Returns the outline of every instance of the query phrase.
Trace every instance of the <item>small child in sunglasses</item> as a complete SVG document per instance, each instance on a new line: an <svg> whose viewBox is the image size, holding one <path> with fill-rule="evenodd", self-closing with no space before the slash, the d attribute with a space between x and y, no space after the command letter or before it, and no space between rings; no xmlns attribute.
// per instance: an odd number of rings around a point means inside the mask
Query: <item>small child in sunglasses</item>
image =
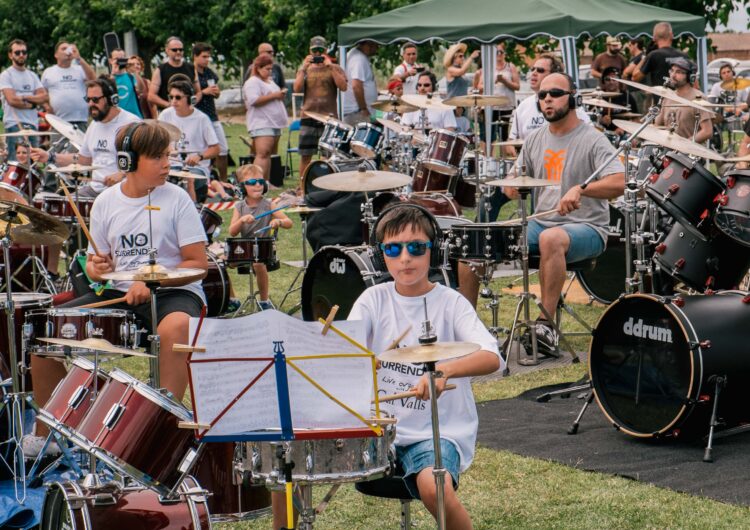
<svg viewBox="0 0 750 530"><path fill-rule="evenodd" d="M239 166L236 172L238 181L244 192L245 199L236 203L229 229L229 236L234 237L239 236L245 238L262 238L275 237L275 233L279 227L286 229L292 228L293 223L281 209L269 215L261 216L274 209L275 203L263 196L269 187L263 176L263 169L259 166L252 164ZM262 310L274 308L269 298L269 281L266 263L254 262L253 268L257 281L260 297L259 304Z"/></svg>
<svg viewBox="0 0 750 530"><path fill-rule="evenodd" d="M436 221L427 211L412 205L399 205L384 211L375 227L376 243L393 281L381 283L365 290L355 302L348 319L364 321L368 348L379 355L396 341L397 347L418 346L425 316L424 301L426 300L427 314L438 342L470 342L479 345L477 350L465 356L439 362L436 367L443 375L437 379L441 458L446 472L444 493L447 528L471 528L471 519L456 495L460 473L467 469L474 456L478 419L469 377L492 373L503 365L496 341L483 324L469 301L450 287L431 282L429 276L432 253L439 252L440 233ZM416 392L413 397L380 404L383 409L398 419L395 442L397 464L407 487L414 498L421 499L428 510L437 518L436 483L433 475L434 457L428 378L420 364L381 362L378 371L378 388L384 396L412 389ZM440 394L448 382L455 384L457 389Z"/></svg>

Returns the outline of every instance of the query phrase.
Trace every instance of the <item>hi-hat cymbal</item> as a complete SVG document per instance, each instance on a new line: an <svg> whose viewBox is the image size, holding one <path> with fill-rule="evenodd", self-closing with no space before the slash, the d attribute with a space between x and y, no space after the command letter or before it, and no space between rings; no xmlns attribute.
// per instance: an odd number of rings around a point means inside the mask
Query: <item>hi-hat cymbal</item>
<svg viewBox="0 0 750 530"><path fill-rule="evenodd" d="M624 106L611 103L603 99L590 97L583 97L582 101L584 105L592 106L609 109L616 110L621 110L626 111L630 110L629 107Z"/></svg>
<svg viewBox="0 0 750 530"><path fill-rule="evenodd" d="M710 114L715 114L713 111L678 95L675 91L662 86L650 86L628 80L618 79L618 82L664 98L680 104L692 107L701 110Z"/></svg>
<svg viewBox="0 0 750 530"><path fill-rule="evenodd" d="M492 142L492 147L498 147L496 146L502 147L506 146L519 147L517 148L523 147L524 141L523 139L513 139L511 140Z"/></svg>
<svg viewBox="0 0 750 530"><path fill-rule="evenodd" d="M45 116L46 121L59 133L69 140L73 146L80 150L84 142L84 132L79 129L69 122L51 113L47 113Z"/></svg>
<svg viewBox="0 0 750 530"><path fill-rule="evenodd" d="M379 360L404 363L419 363L434 362L451 359L468 355L480 349L480 345L475 343L461 342L436 342L438 343L427 344L394 349L386 351L377 356Z"/></svg>
<svg viewBox="0 0 750 530"><path fill-rule="evenodd" d="M82 341L70 339L48 338L38 338L39 341L71 348L78 355L91 355L95 352L128 356L149 357L154 357L154 355L135 349L126 349L114 345L105 339L101 338L88 338ZM49 352L31 352L38 356L45 357L63 357L62 355Z"/></svg>
<svg viewBox="0 0 750 530"><path fill-rule="evenodd" d="M517 177L502 179L498 179L486 182L487 185L494 186L518 188L550 187L556 184L547 180L534 178L526 176Z"/></svg>
<svg viewBox="0 0 750 530"><path fill-rule="evenodd" d="M34 136L51 136L54 132L44 131L39 131L31 129L23 129L15 132L7 133L0 134L0 137L25 137L23 138Z"/></svg>
<svg viewBox="0 0 750 530"><path fill-rule="evenodd" d="M66 166L52 168L51 171L59 173L87 173L98 169L102 169L102 166L88 165L75 164L71 164Z"/></svg>
<svg viewBox="0 0 750 530"><path fill-rule="evenodd" d="M366 170L363 165L359 170L330 174L315 179L315 186L324 189L334 191L355 192L378 191L402 187L410 183L412 179L410 176L399 173L391 172Z"/></svg>
<svg viewBox="0 0 750 530"><path fill-rule="evenodd" d="M386 112L391 112L399 114L416 111L420 108L399 98L391 98L386 100L380 100L375 102L370 106L374 109Z"/></svg>
<svg viewBox="0 0 750 530"><path fill-rule="evenodd" d="M159 283L171 280L197 280L205 275L205 270L196 268L182 268L170 269L161 265L157 264L155 265L146 265L134 270L119 271L102 274L101 277L106 280L121 281L133 281L154 282Z"/></svg>
<svg viewBox="0 0 750 530"><path fill-rule="evenodd" d="M54 217L35 208L16 202L0 200L0 237L5 236L7 225L11 223L10 236L11 240L16 243L36 245L49 245L60 244L69 237L69 230L63 222Z"/></svg>
<svg viewBox="0 0 750 530"><path fill-rule="evenodd" d="M736 78L728 81L721 82L723 83L719 86L724 90L731 91L735 91L742 90L746 88L750 87L750 79L744 78Z"/></svg>
<svg viewBox="0 0 750 530"><path fill-rule="evenodd" d="M419 108L420 109L426 109L453 110L454 106L446 103L437 95L428 95L410 94L402 96L402 100L411 105Z"/></svg>
<svg viewBox="0 0 750 530"><path fill-rule="evenodd" d="M604 91L597 89L582 89L577 92L583 97L598 98L608 98L620 96L622 92L616 92Z"/></svg>
<svg viewBox="0 0 750 530"><path fill-rule="evenodd" d="M400 134L407 134L412 136L412 143L418 143L422 144L427 143L428 140L426 136L420 132L411 128L411 127L400 124L394 121L383 118L377 118L377 121L387 128Z"/></svg>
<svg viewBox="0 0 750 530"><path fill-rule="evenodd" d="M311 214L322 210L324 208L316 207L311 207L303 205L294 207L288 208L285 213L290 214L290 213L294 214L294 213L298 214L303 215Z"/></svg>
<svg viewBox="0 0 750 530"><path fill-rule="evenodd" d="M448 99L443 102L444 104L459 107L465 107L476 106L480 107L493 106L502 106L510 104L510 100L507 96L493 95L470 94L463 96L456 96Z"/></svg>
<svg viewBox="0 0 750 530"><path fill-rule="evenodd" d="M682 153L707 159L720 161L725 160L723 156L705 147L686 138L684 138L669 130L660 129L654 126L646 126L639 135L639 138ZM616 119L612 121L615 126L631 134L640 128L642 124L623 120Z"/></svg>
<svg viewBox="0 0 750 530"><path fill-rule="evenodd" d="M205 175L192 173L188 171L182 170L173 170L169 172L169 176L171 177L187 179L196 180L207 180L207 177Z"/></svg>

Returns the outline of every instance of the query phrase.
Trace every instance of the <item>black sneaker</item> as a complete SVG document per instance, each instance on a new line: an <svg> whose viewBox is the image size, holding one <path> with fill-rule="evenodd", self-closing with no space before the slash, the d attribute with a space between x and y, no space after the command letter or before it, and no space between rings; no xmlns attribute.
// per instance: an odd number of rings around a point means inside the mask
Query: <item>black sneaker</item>
<svg viewBox="0 0 750 530"><path fill-rule="evenodd" d="M557 334L553 328L547 323L539 321L535 327L538 350L539 354L547 356L555 356L558 340Z"/></svg>

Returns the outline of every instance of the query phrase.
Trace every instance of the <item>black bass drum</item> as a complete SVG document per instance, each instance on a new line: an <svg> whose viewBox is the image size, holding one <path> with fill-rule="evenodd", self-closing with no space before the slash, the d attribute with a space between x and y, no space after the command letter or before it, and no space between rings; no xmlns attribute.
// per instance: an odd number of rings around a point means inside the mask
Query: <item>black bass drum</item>
<svg viewBox="0 0 750 530"><path fill-rule="evenodd" d="M748 419L747 403L750 396L750 360L740 334L750 320L750 298L745 291L724 291L716 294L666 298L648 294L628 295L610 305L600 319L594 331L589 353L589 371L596 399L603 413L617 429L635 437L650 438L699 435L707 432L715 393L713 376L728 376L728 385L721 391L719 414L726 424L737 424Z"/></svg>
<svg viewBox="0 0 750 530"><path fill-rule="evenodd" d="M371 247L363 246L353 247L327 246L321 248L311 259L305 272L302 284L302 312L304 321L311 321L327 317L333 305L338 305L339 309L336 315L336 320L343 320L347 318L355 301L366 288L392 279L387 271L376 270L373 261ZM455 283L451 271L440 268L430 270L430 281L453 287Z"/></svg>

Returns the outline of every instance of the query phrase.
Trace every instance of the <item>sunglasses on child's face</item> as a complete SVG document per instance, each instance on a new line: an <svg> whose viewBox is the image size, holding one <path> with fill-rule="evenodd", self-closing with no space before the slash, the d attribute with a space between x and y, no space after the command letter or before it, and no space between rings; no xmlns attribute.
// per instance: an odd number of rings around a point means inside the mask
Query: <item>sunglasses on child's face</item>
<svg viewBox="0 0 750 530"><path fill-rule="evenodd" d="M399 256L405 246L410 255L417 257L425 255L427 249L432 248L432 241L418 241L405 242L400 242L380 243L380 248L388 258L395 258Z"/></svg>
<svg viewBox="0 0 750 530"><path fill-rule="evenodd" d="M265 179L249 179L245 181L242 183L246 186L254 186L257 184L263 185L265 183Z"/></svg>

